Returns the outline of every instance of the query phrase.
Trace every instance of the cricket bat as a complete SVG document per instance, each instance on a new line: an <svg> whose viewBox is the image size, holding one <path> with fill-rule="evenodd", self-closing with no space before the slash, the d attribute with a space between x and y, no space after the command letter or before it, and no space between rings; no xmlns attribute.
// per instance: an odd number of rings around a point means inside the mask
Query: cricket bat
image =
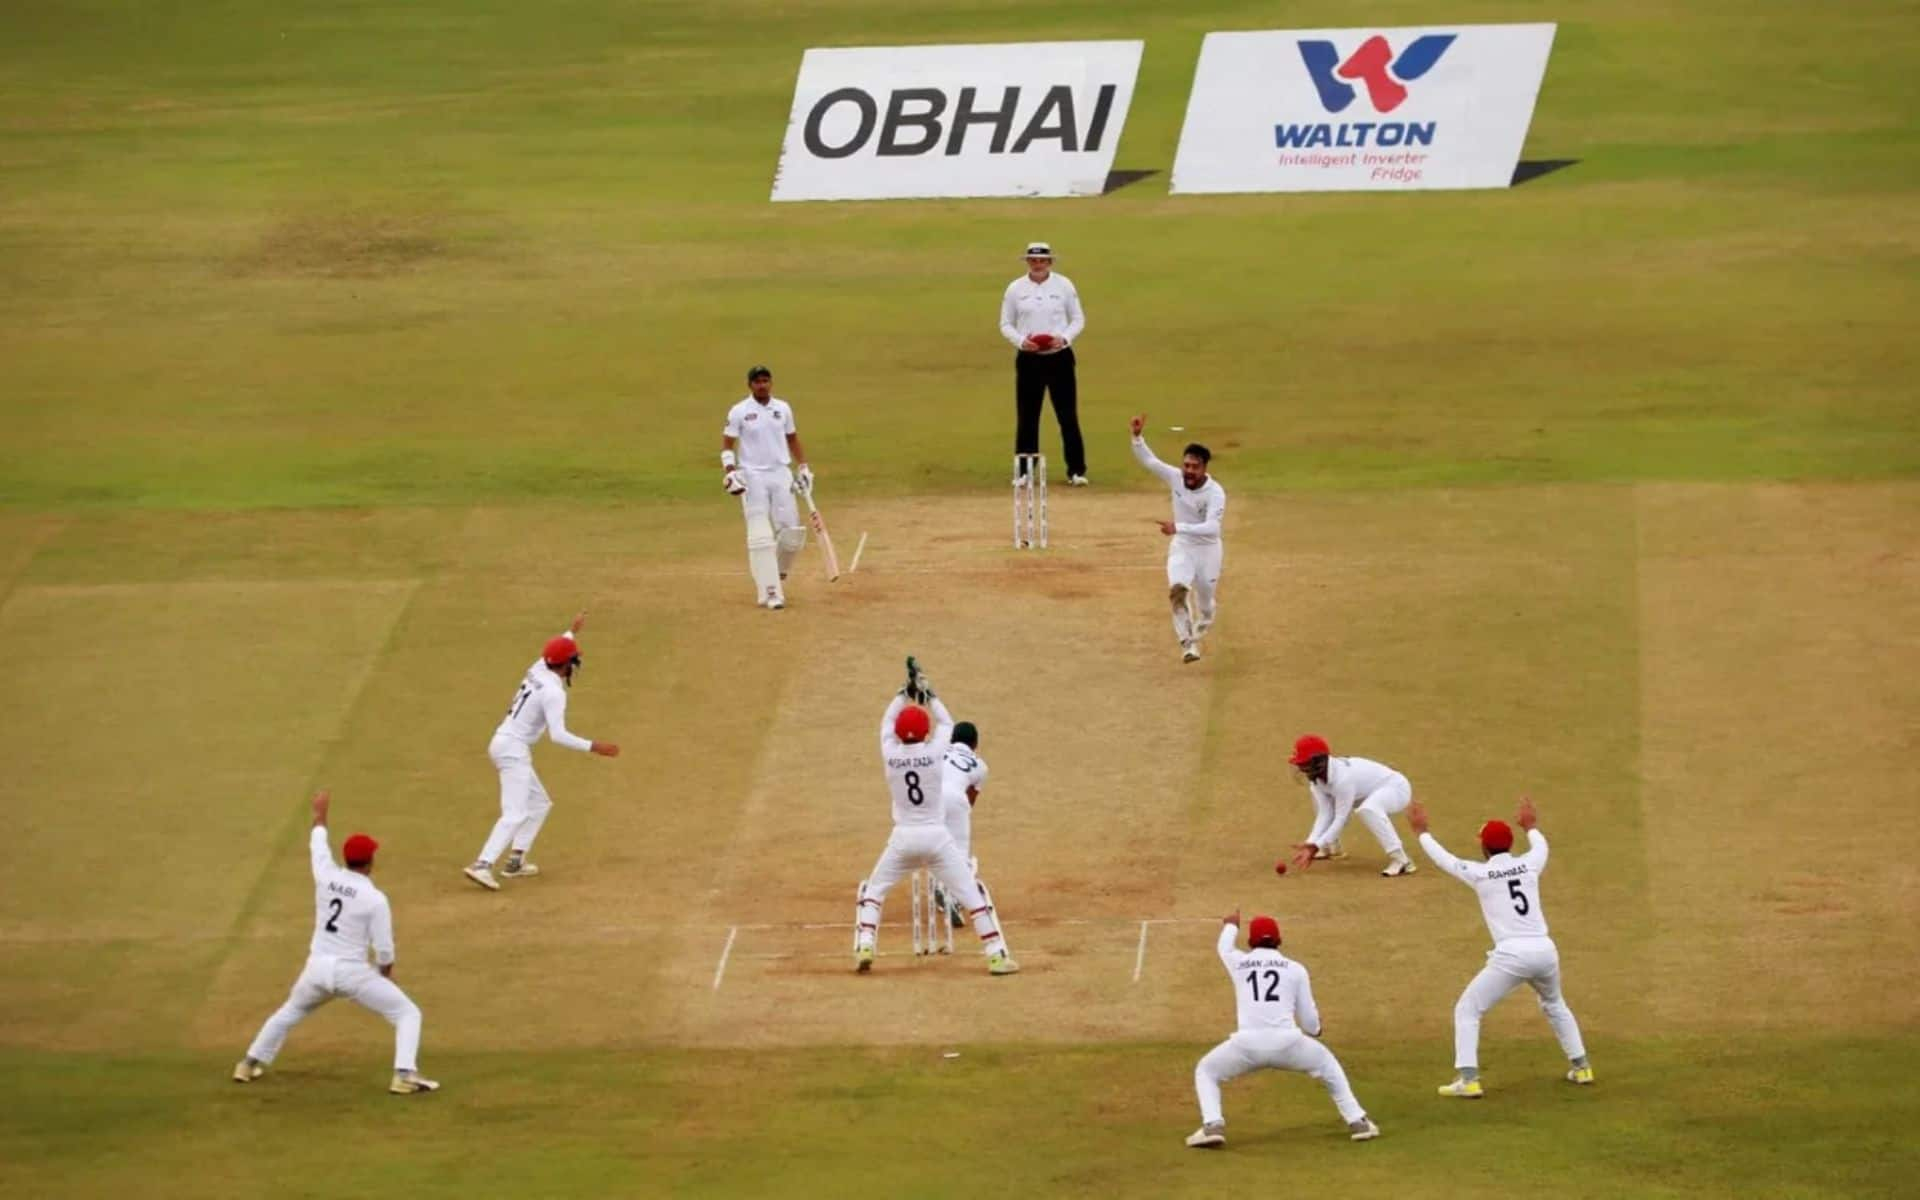
<svg viewBox="0 0 1920 1200"><path fill-rule="evenodd" d="M815 503L811 488L800 491L809 511L809 522L823 551L830 583L840 577L840 568L835 550L824 520Z"/></svg>

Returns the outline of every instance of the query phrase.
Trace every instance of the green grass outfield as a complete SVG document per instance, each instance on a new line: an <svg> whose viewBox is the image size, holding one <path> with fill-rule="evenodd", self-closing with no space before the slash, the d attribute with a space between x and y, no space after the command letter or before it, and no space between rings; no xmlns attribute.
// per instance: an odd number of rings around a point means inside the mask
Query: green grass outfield
<svg viewBox="0 0 1920 1200"><path fill-rule="evenodd" d="M22 689L0 760L0 809L13 815L0 932L0 1195L557 1195L1215 1195L1273 1186L1422 1195L1519 1188L1553 1195L1899 1195L1913 1190L1920 1042L1912 767L1920 742L1920 133L1915 6L1598 2L1280 9L1258 4L1032 4L188 3L0 5L0 643ZM1165 189L1199 40L1207 30L1437 22L1560 22L1525 158L1579 161L1509 192L1170 198ZM767 198L799 58L807 46L1127 37L1147 45L1116 168L1159 173L1096 200L771 205ZM1534 789L1556 843L1546 898L1602 1084L1568 1088L1532 1003L1517 995L1488 1023L1486 1102L1443 1104L1451 1004L1485 946L1469 897L1432 873L1384 886L1365 865L1276 882L1269 865L1303 805L1272 749L1307 727L1406 767L1456 852L1481 816ZM906 648L982 718L995 773L980 837L1027 973L991 982L946 963L850 976L838 923L879 837L869 711ZM438 1095L415 1104L383 1094L384 1030L341 1005L305 1025L259 1087L234 1088L225 1072L296 973L310 915L302 797L333 786L337 830L374 828ZM1228 1087L1229 1151L1191 1154L1191 1065L1232 1020L1206 922L1234 903L1280 910L1358 1092L1388 1134L1352 1147L1310 1082L1267 1074ZM1027 238L1052 239L1090 310L1080 370L1095 489L1055 493L1056 551L1030 562L1002 549L1011 376L992 315ZM845 560L857 530L875 534L857 582L802 580L778 630L741 601L739 517L714 486L719 421L756 360L795 404ZM627 747L615 764L540 753L559 806L540 846L552 873L489 904L456 873L494 816L484 737L537 643L583 602L594 609L573 725ZM1235 502L1220 643L1202 667L1175 676L1147 520L1165 504L1125 456L1125 418L1137 410L1211 442Z"/></svg>

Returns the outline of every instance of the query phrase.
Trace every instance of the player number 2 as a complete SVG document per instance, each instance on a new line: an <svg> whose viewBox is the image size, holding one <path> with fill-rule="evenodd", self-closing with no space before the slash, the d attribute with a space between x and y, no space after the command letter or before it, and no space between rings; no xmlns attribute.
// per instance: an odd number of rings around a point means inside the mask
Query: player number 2
<svg viewBox="0 0 1920 1200"><path fill-rule="evenodd" d="M1257 1003L1263 1001L1276 1003L1279 999L1277 990L1279 978L1279 971L1272 969L1261 971L1256 969L1248 972L1246 979L1249 985L1253 1001ZM1263 997L1259 984L1263 975L1266 982L1266 992Z"/></svg>
<svg viewBox="0 0 1920 1200"><path fill-rule="evenodd" d="M907 797L912 805L922 805L925 799L918 773L913 771L907 771L903 777L907 787Z"/></svg>
<svg viewBox="0 0 1920 1200"><path fill-rule="evenodd" d="M343 909L343 901L338 898L329 899L330 915L324 926L325 931L332 933L338 933L338 921Z"/></svg>
<svg viewBox="0 0 1920 1200"><path fill-rule="evenodd" d="M1530 912L1530 904L1521 887L1521 881L1517 878L1508 880L1509 892L1517 914L1524 916Z"/></svg>

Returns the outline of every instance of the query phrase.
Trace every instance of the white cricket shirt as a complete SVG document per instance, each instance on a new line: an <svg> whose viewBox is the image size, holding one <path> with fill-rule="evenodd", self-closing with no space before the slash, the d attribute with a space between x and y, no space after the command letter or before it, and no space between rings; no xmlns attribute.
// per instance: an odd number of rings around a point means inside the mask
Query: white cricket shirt
<svg viewBox="0 0 1920 1200"><path fill-rule="evenodd" d="M891 797L893 821L897 825L938 825L944 821L944 759L949 746L954 722L944 704L936 697L928 704L934 725L926 741L911 744L900 741L894 734L894 720L909 703L904 695L897 695L886 711L880 729L881 755Z"/></svg>
<svg viewBox="0 0 1920 1200"><path fill-rule="evenodd" d="M1326 781L1308 781L1316 803L1316 821L1306 841L1320 848L1338 841L1354 807L1380 789L1396 783L1410 788L1410 782L1400 773L1388 766L1368 759L1352 756L1329 757Z"/></svg>
<svg viewBox="0 0 1920 1200"><path fill-rule="evenodd" d="M495 732L494 739L507 739L517 744L530 754L531 747L544 733L554 742L578 751L591 751L592 741L569 732L565 722L568 694L565 680L542 660L536 660L527 670L505 716Z"/></svg>
<svg viewBox="0 0 1920 1200"><path fill-rule="evenodd" d="M1218 953L1235 985L1238 1028L1243 1031L1264 1030L1298 1030L1318 1037L1322 1024L1313 999L1307 968L1272 948L1237 949L1238 927L1223 922L1217 945Z"/></svg>
<svg viewBox="0 0 1920 1200"><path fill-rule="evenodd" d="M1024 274L1009 284L1003 297L1000 322L1001 334L1017 349L1028 336L1037 333L1050 333L1063 340L1041 354L1056 353L1077 340L1086 325L1076 288L1067 277L1055 272L1043 283L1034 283L1030 276Z"/></svg>
<svg viewBox="0 0 1920 1200"><path fill-rule="evenodd" d="M972 802L967 794L970 788L977 791L983 787L988 773L988 765L965 744L952 743L945 756L943 774L943 803L946 823L964 849L970 840L970 819Z"/></svg>
<svg viewBox="0 0 1920 1200"><path fill-rule="evenodd" d="M1196 489L1188 489L1180 469L1157 459L1141 437L1132 440L1134 457L1171 488L1175 539L1191 545L1219 545L1227 498L1224 488L1209 475L1206 482Z"/></svg>
<svg viewBox="0 0 1920 1200"><path fill-rule="evenodd" d="M1420 845L1439 868L1475 888L1485 921L1496 944L1509 939L1548 937L1548 928L1541 903L1539 880L1548 859L1548 842L1537 828L1530 833L1530 848L1523 857L1500 852L1482 863L1459 859L1447 852L1430 833L1420 834Z"/></svg>
<svg viewBox="0 0 1920 1200"><path fill-rule="evenodd" d="M725 436L735 438L737 461L742 468L767 470L790 465L791 457L786 439L788 435L797 433L793 411L785 401L773 396L764 405L750 396L735 404L729 411L724 429Z"/></svg>
<svg viewBox="0 0 1920 1200"><path fill-rule="evenodd" d="M310 835L310 859L316 887L316 923L309 954L365 962L371 946L380 965L390 964L396 959L389 902L368 876L339 867L332 858L326 827L316 826Z"/></svg>

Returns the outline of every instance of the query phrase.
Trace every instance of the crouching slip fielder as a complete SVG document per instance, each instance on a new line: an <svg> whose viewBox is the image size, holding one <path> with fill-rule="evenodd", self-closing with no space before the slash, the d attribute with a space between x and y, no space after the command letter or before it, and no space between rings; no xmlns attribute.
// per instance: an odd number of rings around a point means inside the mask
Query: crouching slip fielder
<svg viewBox="0 0 1920 1200"><path fill-rule="evenodd" d="M621 752L616 744L589 740L569 732L565 720L569 687L582 661L576 638L585 621L585 613L578 614L566 632L546 642L541 658L529 667L489 745L488 753L499 775L501 814L474 863L463 870L468 879L491 891L501 887L492 867L502 852L511 849L498 877L521 878L537 875L540 869L526 858L551 809L552 801L532 767L531 748L544 732L553 741L568 748L614 758Z"/></svg>
<svg viewBox="0 0 1920 1200"><path fill-rule="evenodd" d="M1479 1098L1484 1094L1478 1068L1478 1042L1482 1016L1522 982L1535 990L1539 1004L1570 1063L1565 1079L1576 1084L1592 1084L1594 1077L1575 1016L1562 998L1557 946L1548 935L1538 883L1548 859L1548 842L1535 827L1537 819L1534 804L1523 796L1515 822L1530 834L1531 845L1525 856L1512 856L1513 832L1503 821L1488 821L1479 832L1485 863L1466 862L1449 854L1428 831L1428 815L1418 802L1409 807L1408 819L1423 849L1438 867L1474 887L1494 943L1485 966L1463 992L1454 1010L1457 1078L1437 1091L1445 1097Z"/></svg>
<svg viewBox="0 0 1920 1200"><path fill-rule="evenodd" d="M1332 757L1326 740L1310 733L1297 739L1291 761L1308 783L1315 808L1315 823L1305 842L1294 845L1293 867L1305 870L1314 860L1337 856L1340 836L1350 817L1358 817L1387 854L1389 862L1380 874L1387 877L1407 876L1417 871L1392 825L1391 816L1406 809L1413 797L1408 777L1384 764L1354 756Z"/></svg>
<svg viewBox="0 0 1920 1200"><path fill-rule="evenodd" d="M796 475L788 464L797 464L798 488L811 489L812 474L799 439L791 406L771 394L771 372L766 366L753 366L747 376L750 394L730 409L723 432L721 459L725 490L741 497L746 525L747 554L758 605L774 611L785 607L783 584L793 560L805 543L806 532L795 505Z"/></svg>
<svg viewBox="0 0 1920 1200"><path fill-rule="evenodd" d="M1171 488L1174 520L1155 522L1171 540L1166 564L1173 624L1185 662L1196 662L1201 656L1201 642L1215 621L1217 588L1222 564L1221 533L1227 498L1223 487L1209 477L1210 452L1206 446L1193 442L1185 448L1180 469L1157 460L1143 440L1144 415L1130 419L1133 457Z"/></svg>
<svg viewBox="0 0 1920 1200"><path fill-rule="evenodd" d="M378 843L363 833L348 837L343 846L344 870L334 863L326 834L330 794L323 790L313 796L310 862L315 885L316 917L309 957L286 1002L268 1019L232 1073L234 1081L248 1084L260 1077L277 1056L293 1028L315 1010L336 998L348 998L387 1019L395 1028L394 1072L388 1089L395 1094L418 1094L437 1090L439 1084L420 1075L416 1068L422 1021L421 1011L391 979L395 958L390 904L370 878ZM374 952L377 968L366 961L369 948Z"/></svg>
<svg viewBox="0 0 1920 1200"><path fill-rule="evenodd" d="M857 905L856 970L869 972L886 892L917 867L929 867L946 893L967 908L993 975L1010 975L1018 971L963 855L944 823L942 796L943 761L955 726L946 708L921 680L911 679L886 709L880 728L881 755L891 795L894 829L868 878L860 885ZM909 692L933 710L909 702Z"/></svg>
<svg viewBox="0 0 1920 1200"><path fill-rule="evenodd" d="M1201 1059L1195 1070L1195 1084L1204 1124L1185 1141L1192 1148L1218 1148L1225 1140L1220 1084L1257 1069L1281 1069L1305 1073L1326 1088L1354 1141L1371 1140L1381 1133L1360 1106L1336 1057L1317 1040L1322 1028L1305 967L1281 954L1279 923L1272 916L1256 915L1248 924L1249 949L1243 953L1236 948L1241 913L1237 910L1225 917L1216 949L1235 987L1238 1030Z"/></svg>

